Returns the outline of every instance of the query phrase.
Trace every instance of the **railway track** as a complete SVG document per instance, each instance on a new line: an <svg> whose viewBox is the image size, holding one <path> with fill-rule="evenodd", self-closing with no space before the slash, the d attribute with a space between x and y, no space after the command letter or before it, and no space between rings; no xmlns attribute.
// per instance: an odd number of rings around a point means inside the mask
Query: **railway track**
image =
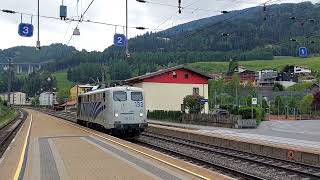
<svg viewBox="0 0 320 180"><path fill-rule="evenodd" d="M17 117L5 126L0 129L0 156L1 158L3 154L9 145L11 141L19 129L26 118L27 117L27 113L26 112L22 110L17 110L18 114Z"/></svg>
<svg viewBox="0 0 320 180"><path fill-rule="evenodd" d="M214 170L219 170L226 174L243 179L271 179L282 180L293 179L291 180L300 179L307 180L320 179L320 167L318 167L281 160L257 155L234 150L210 145L173 137L157 134L152 134L148 132L143 132L140 137L134 140L134 142L183 159ZM71 121L74 121L75 117L75 112L66 112L44 111L48 114Z"/></svg>
<svg viewBox="0 0 320 180"><path fill-rule="evenodd" d="M192 161L198 162L206 167L214 167L238 177L246 179L293 179L320 179L320 168L312 166L285 161L241 152L209 145L172 137L144 132L136 141L159 150L183 157Z"/></svg>

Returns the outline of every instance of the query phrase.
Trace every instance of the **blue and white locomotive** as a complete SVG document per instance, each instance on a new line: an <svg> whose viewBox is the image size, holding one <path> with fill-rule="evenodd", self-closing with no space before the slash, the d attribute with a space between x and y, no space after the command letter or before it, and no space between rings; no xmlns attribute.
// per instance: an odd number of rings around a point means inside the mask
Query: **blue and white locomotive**
<svg viewBox="0 0 320 180"><path fill-rule="evenodd" d="M127 137L131 137L139 135L147 126L147 115L146 113L144 91L140 88L126 86L122 87L114 87L96 90L79 95L78 99L77 116L77 123L86 126L90 128L97 128L102 129L112 134L125 136Z"/></svg>

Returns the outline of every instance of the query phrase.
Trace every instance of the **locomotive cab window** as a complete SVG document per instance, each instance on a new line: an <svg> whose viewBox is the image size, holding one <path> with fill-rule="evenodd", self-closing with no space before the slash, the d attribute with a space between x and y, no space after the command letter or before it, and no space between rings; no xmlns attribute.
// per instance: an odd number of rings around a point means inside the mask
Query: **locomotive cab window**
<svg viewBox="0 0 320 180"><path fill-rule="evenodd" d="M127 93L123 91L114 91L113 93L113 97L114 101L126 101L127 99Z"/></svg>
<svg viewBox="0 0 320 180"><path fill-rule="evenodd" d="M143 101L143 97L142 92L131 92L131 100L134 101Z"/></svg>

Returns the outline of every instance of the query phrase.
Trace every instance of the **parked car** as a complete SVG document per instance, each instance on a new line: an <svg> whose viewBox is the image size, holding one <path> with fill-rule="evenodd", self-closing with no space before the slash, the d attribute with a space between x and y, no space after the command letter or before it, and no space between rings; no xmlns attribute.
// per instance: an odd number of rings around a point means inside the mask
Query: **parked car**
<svg viewBox="0 0 320 180"><path fill-rule="evenodd" d="M217 109L213 111L213 114L220 115L218 116L225 115L229 115L230 114L227 110L221 109Z"/></svg>

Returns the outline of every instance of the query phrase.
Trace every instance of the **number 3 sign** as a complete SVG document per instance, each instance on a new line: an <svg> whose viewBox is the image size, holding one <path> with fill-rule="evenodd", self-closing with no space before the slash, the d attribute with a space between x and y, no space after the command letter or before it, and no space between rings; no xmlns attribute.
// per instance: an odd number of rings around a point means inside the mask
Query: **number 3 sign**
<svg viewBox="0 0 320 180"><path fill-rule="evenodd" d="M126 39L125 35L121 34L115 34L114 37L114 45L120 47L124 47L126 44Z"/></svg>
<svg viewBox="0 0 320 180"><path fill-rule="evenodd" d="M31 37L33 36L33 32L34 28L32 24L22 23L20 23L19 26L18 34L23 37Z"/></svg>

